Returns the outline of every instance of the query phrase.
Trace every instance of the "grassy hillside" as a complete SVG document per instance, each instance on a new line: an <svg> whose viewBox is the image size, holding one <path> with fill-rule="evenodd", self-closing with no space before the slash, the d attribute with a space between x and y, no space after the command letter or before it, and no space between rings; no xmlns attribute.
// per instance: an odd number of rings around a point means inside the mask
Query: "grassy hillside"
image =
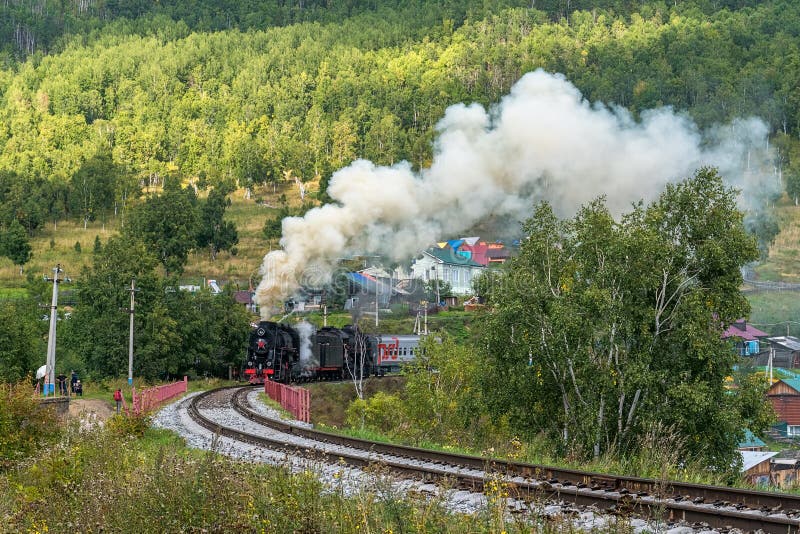
<svg viewBox="0 0 800 534"><path fill-rule="evenodd" d="M800 283L800 223L800 208L785 200L782 204L777 206L775 210L781 230L770 249L767 261L757 267L756 272L759 279L770 281L779 281L793 283Z"/></svg>
<svg viewBox="0 0 800 534"><path fill-rule="evenodd" d="M262 231L265 220L277 213L278 197L285 193L290 205L299 204L297 192L290 191L292 186L284 185L268 191L258 192L250 199L245 199L244 190L237 190L230 196L232 203L226 212L226 219L236 223L239 235L236 256L224 251L212 262L206 249L191 253L183 277L187 282L200 281L204 278L213 278L226 281L238 281L246 286L250 277L256 284L258 280L258 270L265 253L278 245L263 238ZM82 267L92 263L92 254L96 235L104 243L112 236L119 233L120 218L111 218L105 223L97 221L88 224L85 229L80 221L61 221L56 226L49 224L31 240L33 258L25 267L25 272L48 273L56 263L61 263L70 277L78 276ZM26 277L7 258L0 258L0 288L18 288L24 284ZM76 243L80 243L80 253L76 249Z"/></svg>
<svg viewBox="0 0 800 534"><path fill-rule="evenodd" d="M775 210L781 229L769 251L768 259L754 269L758 280L793 283L800 283L800 208L784 198ZM750 321L763 330L776 335L791 335L800 336L800 291L748 291L747 295L752 307Z"/></svg>

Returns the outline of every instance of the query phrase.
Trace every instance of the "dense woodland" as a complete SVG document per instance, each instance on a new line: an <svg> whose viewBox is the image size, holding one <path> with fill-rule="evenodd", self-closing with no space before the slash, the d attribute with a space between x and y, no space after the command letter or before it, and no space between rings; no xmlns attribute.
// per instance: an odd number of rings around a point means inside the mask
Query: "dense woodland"
<svg viewBox="0 0 800 534"><path fill-rule="evenodd" d="M553 2L488 10L466 1L449 3L417 2L393 10L392 3L248 3L213 12L209 4L159 3L146 12L145 4L86 2L59 5L42 2L6 2L0 39L6 51L0 82L0 220L7 230L16 219L31 235L47 221L118 216L144 188L172 178L200 186L226 184L245 186L289 180L319 181L321 191L332 172L360 156L384 165L406 159L419 168L430 162L435 125L448 105L461 101L496 102L523 73L538 68L564 73L590 100L624 106L636 112L665 104L689 113L701 127L739 117L757 115L767 121L782 152L778 159L791 194L797 193L800 82L800 5L787 1L715 3L599 2L589 11L569 11L588 5ZM36 37L37 46L24 47L14 38L18 26ZM104 165L103 180L92 169ZM334 23L345 12L353 16Z"/></svg>

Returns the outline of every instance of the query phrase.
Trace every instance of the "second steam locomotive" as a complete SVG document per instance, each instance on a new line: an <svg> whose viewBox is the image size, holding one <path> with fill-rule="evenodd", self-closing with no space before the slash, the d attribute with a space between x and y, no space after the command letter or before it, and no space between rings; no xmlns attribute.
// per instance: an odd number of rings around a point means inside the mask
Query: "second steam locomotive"
<svg viewBox="0 0 800 534"><path fill-rule="evenodd" d="M249 336L244 374L252 383L262 383L267 380L285 383L316 380L334 380L355 377L381 376L388 372L399 370L400 366L413 360L419 350L419 335L365 335L354 326L339 328L326 327L315 331L309 323L302 323L296 327L275 322L261 321L255 325Z"/></svg>

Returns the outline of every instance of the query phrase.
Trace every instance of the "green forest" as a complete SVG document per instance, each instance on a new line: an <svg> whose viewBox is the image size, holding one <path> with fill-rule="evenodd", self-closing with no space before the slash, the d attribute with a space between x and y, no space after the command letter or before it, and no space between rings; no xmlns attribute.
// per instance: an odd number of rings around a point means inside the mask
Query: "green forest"
<svg viewBox="0 0 800 534"><path fill-rule="evenodd" d="M467 0L460 2L414 2L395 7L392 2L256 2L216 9L202 2L128 3L81 1L64 5L22 1L0 6L0 49L4 50L0 80L0 223L8 232L16 219L31 236L48 220L100 220L121 215L142 190L175 179L201 188L224 184L245 187L289 181L319 181L321 194L332 172L360 157L385 165L408 159L417 169L430 163L435 126L447 106L459 102L495 103L524 72L538 68L563 73L589 100L623 106L635 112L666 105L689 114L701 128L737 117L759 116L770 125L789 192L797 194L800 61L800 7L794 2L598 2L591 6L578 2L544 2L488 8ZM34 36L35 47L19 46L18 31Z"/></svg>

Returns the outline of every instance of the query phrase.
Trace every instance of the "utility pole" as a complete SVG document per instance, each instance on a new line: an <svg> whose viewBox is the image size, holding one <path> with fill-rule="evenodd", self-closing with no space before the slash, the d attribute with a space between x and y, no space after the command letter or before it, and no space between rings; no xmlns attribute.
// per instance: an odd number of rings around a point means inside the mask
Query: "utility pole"
<svg viewBox="0 0 800 534"><path fill-rule="evenodd" d="M128 384L132 387L133 377L133 358L134 336L134 324L135 302L135 294L138 290L135 286L135 276L131 281L131 285L128 290L130 293L130 308L122 310L128 312L130 316L129 335L129 359L128 380Z"/></svg>
<svg viewBox="0 0 800 534"><path fill-rule="evenodd" d="M431 269L433 270L435 278L436 290L436 298L437 296L436 307L437 311L438 311L441 300L440 301L439 281L439 277L438 270L434 264Z"/></svg>
<svg viewBox="0 0 800 534"><path fill-rule="evenodd" d="M767 363L767 367L768 387L772 386L773 380L773 365L774 347L770 346L768 359Z"/></svg>
<svg viewBox="0 0 800 534"><path fill-rule="evenodd" d="M45 280L53 283L52 297L50 309L50 323L48 339L46 365L46 382L44 390L45 396L51 393L55 394L54 386L55 380L55 363L56 341L57 306L58 296L58 285L61 281L58 274L63 272L59 263L53 270L54 274L53 278L45 277Z"/></svg>
<svg viewBox="0 0 800 534"><path fill-rule="evenodd" d="M323 314L323 327L327 327L327 293L323 292L322 298Z"/></svg>

